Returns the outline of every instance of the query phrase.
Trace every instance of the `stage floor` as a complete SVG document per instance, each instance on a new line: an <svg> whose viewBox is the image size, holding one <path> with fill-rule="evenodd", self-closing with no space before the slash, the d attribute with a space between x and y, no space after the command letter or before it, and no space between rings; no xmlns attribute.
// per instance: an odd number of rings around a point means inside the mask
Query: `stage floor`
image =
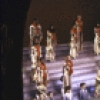
<svg viewBox="0 0 100 100"><path fill-rule="evenodd" d="M83 45L83 50L78 56L76 59L73 59L74 66L73 67L74 72L71 78L71 82L72 90L74 94L75 100L79 100L77 98L77 92L79 89L79 84L83 82L85 82L86 83L88 87L96 85L95 84L95 79L98 68L99 70L100 62L100 55L95 55L93 51L93 43L91 42L85 42ZM67 44L59 44L55 49L56 55L57 53L56 58L54 62L46 62L47 67L48 71L49 81L47 88L48 88L48 91L53 91L55 100L62 100L60 91L62 86L62 81L61 83L60 78L63 74L62 72L62 68L64 61L65 57L69 54L69 45ZM34 84L30 83L30 76L31 66L29 54L29 48L24 48L23 51L23 92L24 100L31 100L33 89L34 91ZM45 53L45 49L43 53L44 55Z"/></svg>

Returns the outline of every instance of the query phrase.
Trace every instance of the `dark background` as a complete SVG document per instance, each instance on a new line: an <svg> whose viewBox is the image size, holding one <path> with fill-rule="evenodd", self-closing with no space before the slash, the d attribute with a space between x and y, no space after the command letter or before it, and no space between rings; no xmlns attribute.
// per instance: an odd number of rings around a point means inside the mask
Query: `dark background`
<svg viewBox="0 0 100 100"><path fill-rule="evenodd" d="M58 44L65 43L69 43L70 41L70 30L74 24L78 14L82 15L84 24L84 30L83 28L84 37L84 41L89 41L94 39L94 26L96 26L97 22L98 22L100 17L98 12L100 8L99 4L100 4L97 0L32 0L30 4L29 10L28 10L27 14L27 18L25 23L24 40L24 47L30 46L29 45L29 27L32 22L33 18L36 17L38 18L41 25L42 25L44 37L42 43L42 45L46 45L46 33L47 29L51 23L52 24L55 26L55 27L57 35L58 43Z"/></svg>
<svg viewBox="0 0 100 100"><path fill-rule="evenodd" d="M0 0L1 14L1 20L0 27L3 23L7 25L8 31L7 36L6 38L4 33L4 38L0 37L2 38L0 39L3 45L3 42L5 42L5 45L3 47L4 49L0 58L3 63L1 63L2 65L2 73L1 77L2 81L1 86L3 86L0 90L4 91L2 92L2 96L4 98L0 100L22 100L23 98L22 93L23 95L22 84L22 59L23 43L23 39L24 41L24 46L28 46L29 44L29 39L28 28L29 26L32 22L33 17L37 17L39 20L43 28L44 37L45 35L46 36L46 30L49 24L53 23L55 27L57 32L58 43L65 43L69 42L70 37L69 33L70 29L74 23L74 22L76 19L77 14L81 14L83 16L84 26L84 40L86 41L93 40L94 36L93 29L99 21L100 16L99 12L100 8L100 1L98 0L2 0L1 2ZM45 37L42 43L44 45L46 41L45 42L46 37Z"/></svg>

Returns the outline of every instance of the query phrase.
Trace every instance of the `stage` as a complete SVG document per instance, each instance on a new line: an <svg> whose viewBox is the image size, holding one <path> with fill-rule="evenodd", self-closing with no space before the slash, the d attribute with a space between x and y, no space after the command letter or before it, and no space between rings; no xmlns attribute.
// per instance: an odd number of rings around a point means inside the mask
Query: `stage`
<svg viewBox="0 0 100 100"><path fill-rule="evenodd" d="M99 70L100 64L100 55L95 55L93 49L93 42L88 42L90 41L83 43L83 51L80 53L79 53L77 58L75 59L73 59L73 74L71 80L71 84L72 90L74 94L75 100L79 100L77 98L77 91L79 90L80 84L81 83L83 82L87 84L87 87L90 87L95 85L95 79L98 68ZM49 81L47 86L48 90L49 91L53 91L54 95L54 100L62 100L60 90L62 86L62 82L60 81L60 77L63 75L62 70L63 65L65 57L68 55L69 55L69 51L70 49L69 44L59 44L55 47L56 57L56 58L54 62L47 62L46 60L46 63L48 71ZM31 70L30 53L30 49L28 47L24 47L26 48L23 48L23 64L22 68L23 82L23 92L24 100L31 100L31 94L34 89L34 84L32 83L30 83L30 74ZM42 47L42 54L45 55L45 47Z"/></svg>

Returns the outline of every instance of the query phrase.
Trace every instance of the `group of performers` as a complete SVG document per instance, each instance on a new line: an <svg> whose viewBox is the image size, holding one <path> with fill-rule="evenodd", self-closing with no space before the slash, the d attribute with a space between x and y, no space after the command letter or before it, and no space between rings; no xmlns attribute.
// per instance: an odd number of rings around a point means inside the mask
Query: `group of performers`
<svg viewBox="0 0 100 100"><path fill-rule="evenodd" d="M30 26L30 46L31 50L30 54L31 58L31 67L32 69L31 80L37 84L37 88L41 93L42 95L40 97L41 99L39 100L45 100L47 88L48 78L47 68L45 62L43 58L41 45L40 45L43 38L42 28L37 19L34 19L32 24ZM72 58L76 58L79 52L81 52L83 49L83 23L82 18L81 16L77 16L77 21L76 19L75 23L70 32L71 36L70 49L70 56L67 56L67 57L63 66L63 88L71 85L70 83L71 76L73 73L73 63L71 59ZM53 25L51 25L47 31L47 41L46 52L45 56L46 60L53 61L55 60L55 55L54 49L57 43L57 39L55 30ZM97 25L96 29L95 27L94 30L95 34L94 45L94 51L97 55L98 54L100 53L100 25ZM64 92L63 93L64 95Z"/></svg>
<svg viewBox="0 0 100 100"><path fill-rule="evenodd" d="M35 19L34 18L33 23L30 27L30 46L31 50L30 54L31 58L31 70L32 68L31 72L32 70L31 75L31 82L35 82L36 83L36 87L37 89L40 93L41 94L37 96L38 100L44 100L45 97L46 99L47 94L46 96L47 84L47 79L48 81L47 77L48 79L47 74L47 69L46 65L42 56L41 49L41 48L40 44L43 38L42 30L40 29L42 29L40 24L39 24L37 19Z"/></svg>
<svg viewBox="0 0 100 100"><path fill-rule="evenodd" d="M71 76L73 73L73 63L71 59L72 58L76 58L79 52L81 52L83 48L82 45L83 47L82 43L83 45L83 30L82 32L83 26L83 22L81 16L77 16L77 21L76 19L75 24L72 28L70 33L71 35L70 50L70 56L67 56L67 57L63 66L63 88L68 87L66 86L71 86ZM65 91L64 90L62 94L64 95Z"/></svg>

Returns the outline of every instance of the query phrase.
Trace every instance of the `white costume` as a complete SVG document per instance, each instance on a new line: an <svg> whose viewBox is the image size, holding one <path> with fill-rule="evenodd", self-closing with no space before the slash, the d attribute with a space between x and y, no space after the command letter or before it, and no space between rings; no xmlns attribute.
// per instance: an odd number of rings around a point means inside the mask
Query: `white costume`
<svg viewBox="0 0 100 100"><path fill-rule="evenodd" d="M54 47L52 39L52 32L51 34L48 30L47 32L47 41L46 54L46 60L50 60L51 61L55 59Z"/></svg>
<svg viewBox="0 0 100 100"><path fill-rule="evenodd" d="M77 56L77 49L76 51L77 47L77 43L76 45L74 37L71 38L70 49L70 56L74 58L78 57Z"/></svg>
<svg viewBox="0 0 100 100"><path fill-rule="evenodd" d="M30 45L33 46L33 42L38 43L40 43L43 37L43 35L41 29L42 29L40 25L34 26L36 25L31 24L33 25L30 25ZM36 42L36 38L38 41L39 42Z"/></svg>
<svg viewBox="0 0 100 100"><path fill-rule="evenodd" d="M83 35L82 31L83 25L83 21L82 20L78 20L80 19L78 18L76 22L75 22L77 29L77 34L78 38L77 43L77 51L83 50ZM82 16L77 16L77 17L81 17Z"/></svg>
<svg viewBox="0 0 100 100"><path fill-rule="evenodd" d="M71 76L73 72L73 62L71 61L71 57L69 56L67 56L67 58L63 66L63 70L64 82L64 87L72 85L71 84Z"/></svg>
<svg viewBox="0 0 100 100"><path fill-rule="evenodd" d="M38 55L37 50L34 46L32 47L31 48L31 59L32 65L31 66L32 68L36 68L37 64L37 57Z"/></svg>
<svg viewBox="0 0 100 100"><path fill-rule="evenodd" d="M100 52L100 38L97 33L95 33L94 44L94 52L98 55Z"/></svg>
<svg viewBox="0 0 100 100"><path fill-rule="evenodd" d="M64 76L64 87L71 85L70 84L69 79L70 81L69 72L70 69L68 65L67 67L65 62L64 65L64 69L63 67L64 74L63 72Z"/></svg>

